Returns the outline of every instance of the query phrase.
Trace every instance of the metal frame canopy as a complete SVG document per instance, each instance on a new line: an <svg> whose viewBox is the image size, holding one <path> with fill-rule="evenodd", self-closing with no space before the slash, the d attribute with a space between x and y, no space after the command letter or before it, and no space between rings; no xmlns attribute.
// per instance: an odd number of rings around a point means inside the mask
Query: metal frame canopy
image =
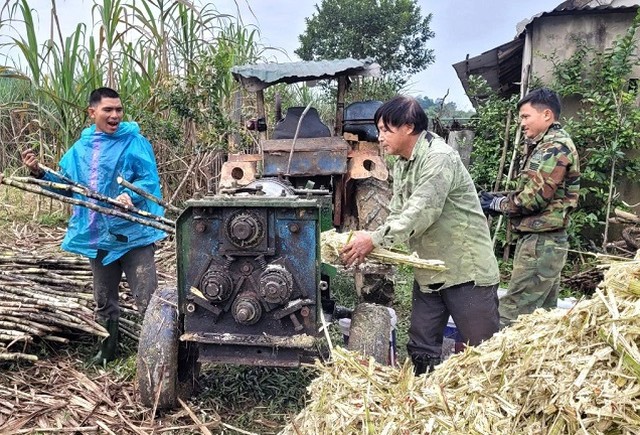
<svg viewBox="0 0 640 435"><path fill-rule="evenodd" d="M381 77L380 65L369 58L361 60L350 58L345 59L280 63L251 64L233 67L231 71L233 76L247 91L256 92L278 83L293 83L350 76Z"/></svg>

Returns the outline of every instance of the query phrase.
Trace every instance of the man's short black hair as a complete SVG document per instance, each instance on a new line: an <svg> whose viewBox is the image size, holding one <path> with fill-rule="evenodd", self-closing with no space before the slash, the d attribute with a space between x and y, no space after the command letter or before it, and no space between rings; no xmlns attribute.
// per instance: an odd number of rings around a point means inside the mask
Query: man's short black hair
<svg viewBox="0 0 640 435"><path fill-rule="evenodd" d="M561 103L558 94L554 91L548 88L543 87L531 91L517 103L517 108L519 109L524 105L528 103L538 110L546 108L550 109L554 115L555 120L559 120L561 109Z"/></svg>
<svg viewBox="0 0 640 435"><path fill-rule="evenodd" d="M412 134L416 135L428 129L428 118L424 110L415 98L407 96L397 96L388 101L378 108L374 116L376 126L381 119L384 126L388 128L388 126L399 127L406 124L413 124L414 128Z"/></svg>
<svg viewBox="0 0 640 435"><path fill-rule="evenodd" d="M120 95L114 90L110 88L106 87L101 87L92 91L89 98L89 106L94 106L99 103L100 103L103 98L120 98Z"/></svg>

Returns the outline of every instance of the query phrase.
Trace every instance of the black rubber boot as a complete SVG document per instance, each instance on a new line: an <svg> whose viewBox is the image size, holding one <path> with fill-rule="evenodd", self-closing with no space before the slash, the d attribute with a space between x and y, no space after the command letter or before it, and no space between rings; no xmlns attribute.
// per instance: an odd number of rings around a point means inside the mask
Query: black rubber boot
<svg viewBox="0 0 640 435"><path fill-rule="evenodd" d="M428 373L434 370L435 366L441 363L441 357L433 357L426 355L412 355L411 357L414 368L414 372L415 376L423 374Z"/></svg>
<svg viewBox="0 0 640 435"><path fill-rule="evenodd" d="M118 340L118 319L109 319L103 325L109 334L109 336L101 340L100 344L100 348L97 354L93 358L91 362L95 365L104 365L108 362L114 360L116 355Z"/></svg>

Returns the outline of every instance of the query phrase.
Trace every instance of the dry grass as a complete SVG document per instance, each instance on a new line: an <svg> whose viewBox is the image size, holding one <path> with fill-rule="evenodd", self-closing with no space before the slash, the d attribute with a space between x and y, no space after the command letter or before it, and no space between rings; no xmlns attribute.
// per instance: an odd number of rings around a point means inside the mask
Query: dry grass
<svg viewBox="0 0 640 435"><path fill-rule="evenodd" d="M34 222L35 223L45 223L49 224L66 222L68 211L68 207L60 202L52 200L2 184L0 184L0 228L5 228L17 222L22 223ZM0 242L2 238L0 235Z"/></svg>

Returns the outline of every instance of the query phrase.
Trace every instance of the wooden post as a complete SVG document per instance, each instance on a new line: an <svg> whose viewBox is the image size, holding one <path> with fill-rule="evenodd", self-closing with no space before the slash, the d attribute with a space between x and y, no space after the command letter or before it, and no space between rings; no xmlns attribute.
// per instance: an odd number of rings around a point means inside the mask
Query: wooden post
<svg viewBox="0 0 640 435"><path fill-rule="evenodd" d="M495 182L493 191L496 192L500 190L500 185L502 178L504 168L506 161L506 157L508 149L510 136L510 128L512 113L511 109L509 109L507 114L505 132L502 153L499 165L499 169L497 174L497 178ZM517 142L515 146L517 147Z"/></svg>
<svg viewBox="0 0 640 435"><path fill-rule="evenodd" d="M342 126L344 119L344 103L346 91L348 76L339 76L338 79L337 102L336 105L336 124L334 127L334 135L342 135Z"/></svg>
<svg viewBox="0 0 640 435"><path fill-rule="evenodd" d="M258 118L262 118L266 121L266 115L263 90L258 90L256 93L256 107L258 114ZM259 137L260 143L268 138L266 132L259 132Z"/></svg>
<svg viewBox="0 0 640 435"><path fill-rule="evenodd" d="M242 121L241 115L242 111L242 93L239 89L234 92L233 101L233 110L230 119L239 126ZM237 151L240 140L240 134L237 132L233 132L235 133L230 134L228 140L228 149L229 153L236 153Z"/></svg>

